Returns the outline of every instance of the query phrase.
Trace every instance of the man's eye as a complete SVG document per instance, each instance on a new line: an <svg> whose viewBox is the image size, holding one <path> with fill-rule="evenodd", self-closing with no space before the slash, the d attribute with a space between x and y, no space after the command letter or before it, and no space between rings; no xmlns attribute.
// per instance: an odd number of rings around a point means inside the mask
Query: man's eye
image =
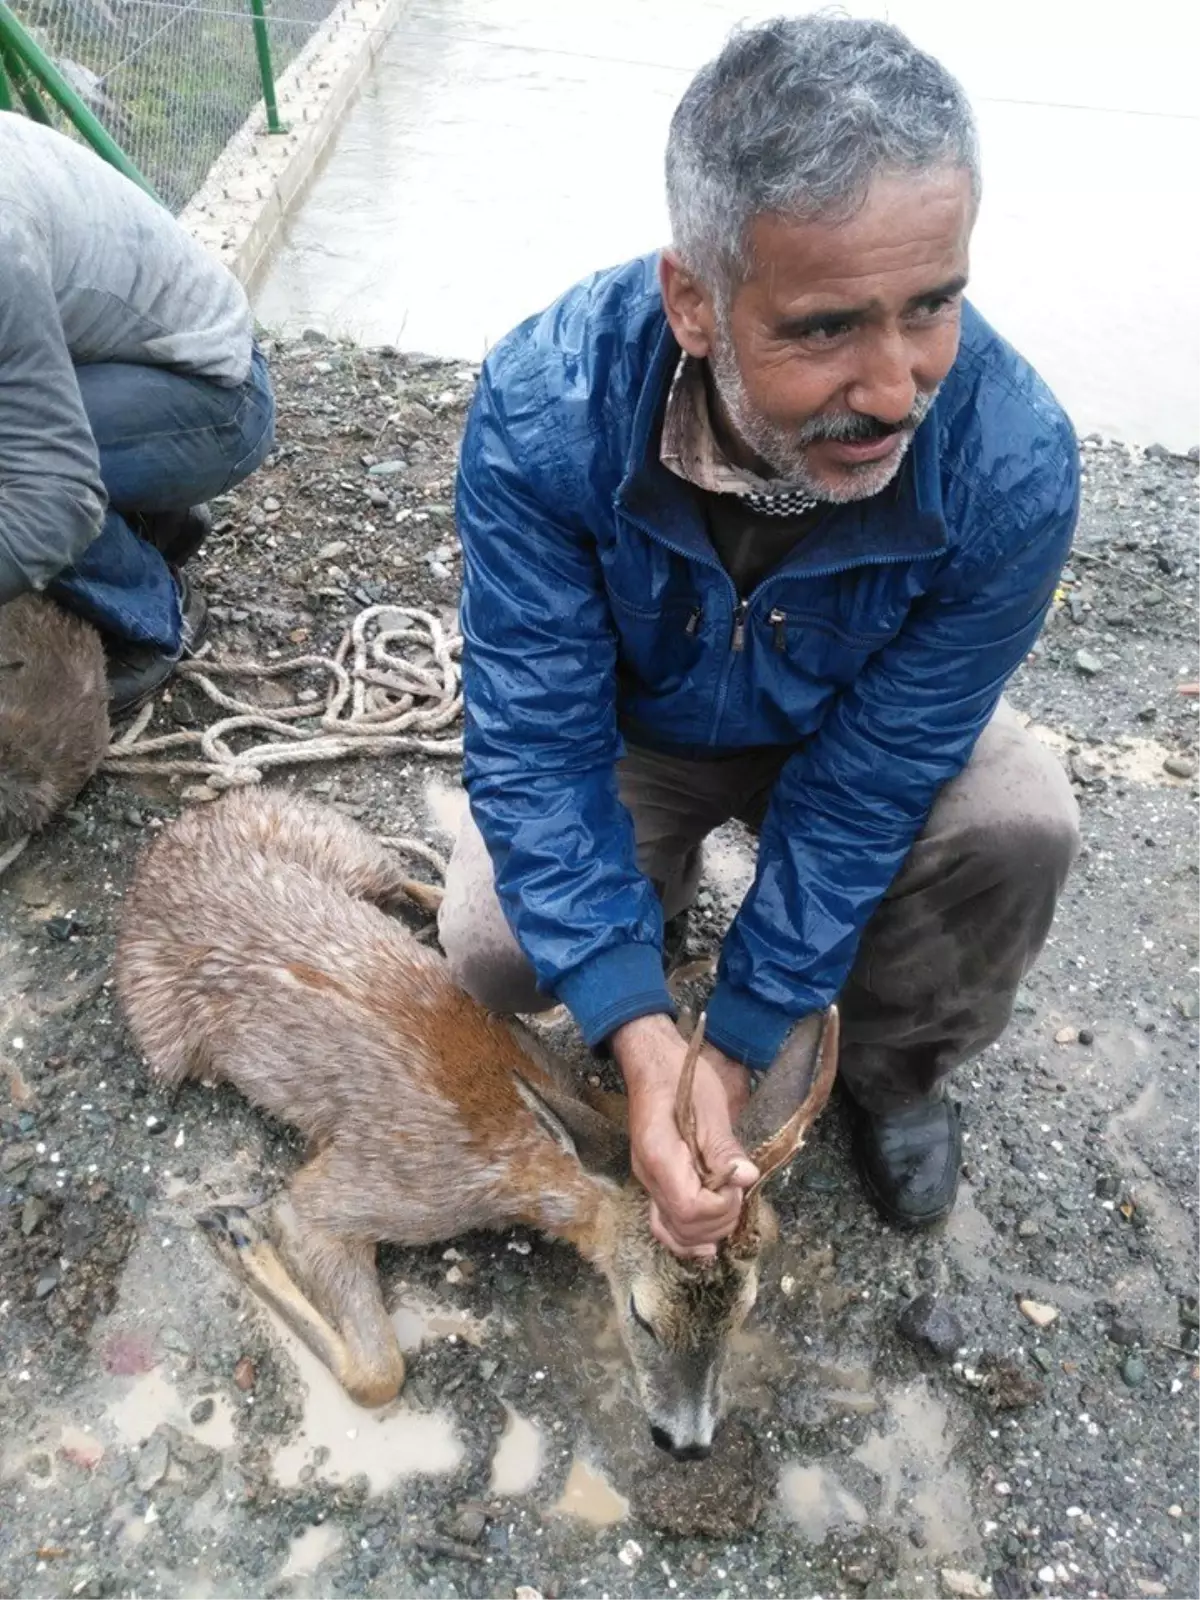
<svg viewBox="0 0 1200 1600"><path fill-rule="evenodd" d="M936 317L957 304L960 297L956 296L944 296L924 302L916 308L914 314L917 319L927 319Z"/></svg>
<svg viewBox="0 0 1200 1600"><path fill-rule="evenodd" d="M629 1301L629 1308L630 1314L639 1327L653 1339L657 1340L657 1336L653 1327L650 1323L640 1312L631 1293Z"/></svg>
<svg viewBox="0 0 1200 1600"><path fill-rule="evenodd" d="M849 323L830 323L821 325L808 329L801 337L802 342L819 345L823 343L829 343L844 336L849 330Z"/></svg>

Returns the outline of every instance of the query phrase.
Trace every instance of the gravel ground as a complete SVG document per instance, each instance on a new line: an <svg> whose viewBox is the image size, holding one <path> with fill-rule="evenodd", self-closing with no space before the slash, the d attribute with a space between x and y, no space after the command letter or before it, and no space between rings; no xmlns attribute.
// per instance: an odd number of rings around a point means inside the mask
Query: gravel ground
<svg viewBox="0 0 1200 1600"><path fill-rule="evenodd" d="M1195 469L1187 461L1085 440L1085 514L1058 606L1012 697L1069 767L1083 811L1085 847L1046 953L1024 988L1010 1033L956 1079L968 1136L962 1199L946 1228L914 1240L880 1224L857 1190L836 1110L777 1192L784 1232L733 1370L731 1420L710 1463L679 1468L656 1455L636 1409L601 1286L565 1249L529 1236L468 1236L446 1249L384 1251L382 1267L412 1367L404 1398L383 1417L354 1409L295 1341L229 1280L191 1218L215 1198L251 1201L279 1186L300 1154L295 1140L228 1092L186 1088L173 1103L152 1088L116 1014L109 972L120 896L139 846L181 803L167 782L102 779L0 879L0 1587L2 1595L511 1595L527 1585L545 1595L1193 1595L1197 1594L1196 707L1176 687L1195 676ZM249 487L226 500L197 572L213 603L216 648L241 654L331 647L362 604L392 599L454 614L458 569L451 510L453 455L474 371L306 338L273 351L281 402L280 450ZM387 833L415 830L444 848L461 803L451 762L404 758L315 768L285 777ZM713 949L751 867L745 838L727 829L714 841L693 946ZM194 688L178 686L157 714L168 730L211 715Z"/></svg>

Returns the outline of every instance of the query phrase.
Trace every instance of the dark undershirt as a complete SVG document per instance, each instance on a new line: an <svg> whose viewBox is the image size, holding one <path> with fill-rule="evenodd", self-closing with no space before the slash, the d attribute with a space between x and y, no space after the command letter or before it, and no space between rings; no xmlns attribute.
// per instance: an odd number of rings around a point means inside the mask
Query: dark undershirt
<svg viewBox="0 0 1200 1600"><path fill-rule="evenodd" d="M722 564L734 583L741 598L745 598L775 568L788 558L798 544L816 525L822 515L823 507L792 517L768 517L751 511L738 494L703 492L701 496L710 539Z"/></svg>

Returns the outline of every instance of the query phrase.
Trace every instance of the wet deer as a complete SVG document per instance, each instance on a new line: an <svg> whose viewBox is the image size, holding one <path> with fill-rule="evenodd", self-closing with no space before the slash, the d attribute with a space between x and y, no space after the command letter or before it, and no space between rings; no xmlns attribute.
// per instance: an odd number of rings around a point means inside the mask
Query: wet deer
<svg viewBox="0 0 1200 1600"><path fill-rule="evenodd" d="M143 855L126 902L117 955L117 983L127 1020L156 1077L169 1086L191 1078L230 1082L258 1106L303 1132L309 1157L261 1228L244 1210L217 1207L200 1219L228 1264L292 1327L361 1405L382 1405L399 1393L406 1371L375 1268L376 1243L430 1244L476 1229L527 1225L570 1243L607 1278L654 1440L682 1458L707 1454L719 1418L721 1369L728 1341L756 1300L758 1257L776 1229L760 1184L746 1196L737 1229L710 1263L679 1261L652 1238L647 1194L630 1174L628 1136L619 1118L584 1099L572 1074L521 1024L491 1015L452 984L446 964L386 911L404 899L435 900L437 892L410 882L380 842L333 810L276 793L241 791L179 817ZM738 1130L765 1179L793 1157L828 1096L836 1068L836 1015L802 1023L751 1099ZM682 1133L697 1156L690 1092L702 1031L695 1029L676 1107Z"/></svg>
<svg viewBox="0 0 1200 1600"><path fill-rule="evenodd" d="M89 624L63 611L48 598L30 593L0 606L0 857L6 845L42 827L77 795L102 761L109 744L108 695L104 653L98 634Z"/></svg>

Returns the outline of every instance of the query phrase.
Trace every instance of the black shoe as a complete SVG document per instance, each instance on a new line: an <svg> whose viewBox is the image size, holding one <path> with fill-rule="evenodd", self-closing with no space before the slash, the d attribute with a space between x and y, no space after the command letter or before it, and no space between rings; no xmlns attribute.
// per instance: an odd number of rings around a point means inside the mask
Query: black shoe
<svg viewBox="0 0 1200 1600"><path fill-rule="evenodd" d="M920 1229L942 1220L951 1211L956 1197L962 1154L961 1134L957 1112L949 1098L943 1096L884 1114L874 1114L850 1101L852 1148L865 1187L883 1216L893 1224Z"/></svg>
<svg viewBox="0 0 1200 1600"><path fill-rule="evenodd" d="M134 710L157 692L170 677L181 659L194 653L203 641L208 629L208 607L203 595L191 586L183 573L173 573L179 596L182 623L180 647L173 652L151 644L142 644L109 636L104 639L109 690L109 713L115 720Z"/></svg>
<svg viewBox="0 0 1200 1600"><path fill-rule="evenodd" d="M207 505L200 505L186 510L156 513L145 513L130 519L140 536L156 547L172 567L178 568L195 555L212 530L214 517Z"/></svg>
<svg viewBox="0 0 1200 1600"><path fill-rule="evenodd" d="M685 958L690 927L690 910L686 907L665 923L663 933L662 957L665 975L669 977L677 967L683 964Z"/></svg>

